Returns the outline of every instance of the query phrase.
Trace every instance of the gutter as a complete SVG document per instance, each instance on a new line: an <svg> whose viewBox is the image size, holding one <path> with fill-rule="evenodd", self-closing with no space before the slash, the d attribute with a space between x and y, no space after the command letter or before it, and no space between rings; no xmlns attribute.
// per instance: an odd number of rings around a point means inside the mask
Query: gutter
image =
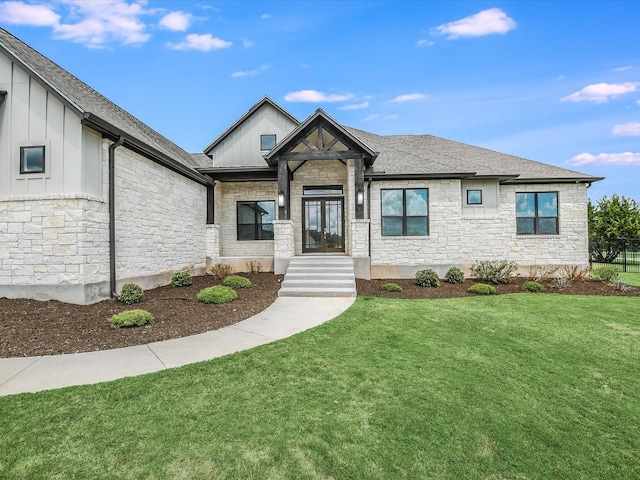
<svg viewBox="0 0 640 480"><path fill-rule="evenodd" d="M123 136L119 136L117 140L109 146L108 151L109 189L108 193L109 199L109 247L110 269L110 294L111 298L118 299L119 297L116 291L116 272L115 223L116 219L115 214L115 150L119 147L123 145L125 140Z"/></svg>

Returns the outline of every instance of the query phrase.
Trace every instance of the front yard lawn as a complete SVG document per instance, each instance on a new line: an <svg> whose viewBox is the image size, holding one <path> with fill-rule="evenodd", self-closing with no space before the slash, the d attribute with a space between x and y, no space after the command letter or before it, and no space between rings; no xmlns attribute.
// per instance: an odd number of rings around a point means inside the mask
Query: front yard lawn
<svg viewBox="0 0 640 480"><path fill-rule="evenodd" d="M436 300L402 300L362 297L345 314L320 327L279 342L204 363L98 385L0 398L0 478L127 478L182 479L351 478L438 478L617 479L640 478L640 302L639 298L518 294Z"/></svg>

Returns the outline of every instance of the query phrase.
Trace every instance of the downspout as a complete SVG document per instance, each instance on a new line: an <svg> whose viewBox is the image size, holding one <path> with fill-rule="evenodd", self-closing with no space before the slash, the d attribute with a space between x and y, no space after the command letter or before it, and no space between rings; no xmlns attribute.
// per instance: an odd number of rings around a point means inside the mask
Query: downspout
<svg viewBox="0 0 640 480"><path fill-rule="evenodd" d="M124 136L119 136L117 141L110 145L108 151L109 185L109 246L110 268L110 292L111 298L119 299L119 297L116 291L116 251L115 244L116 240L115 231L115 222L116 218L115 213L115 150L124 144Z"/></svg>
<svg viewBox="0 0 640 480"><path fill-rule="evenodd" d="M372 242L371 233L371 188L372 180L373 179L369 178L367 188L367 216L369 220L369 226L368 224L369 234L368 250L369 256L371 262L372 245L371 247Z"/></svg>

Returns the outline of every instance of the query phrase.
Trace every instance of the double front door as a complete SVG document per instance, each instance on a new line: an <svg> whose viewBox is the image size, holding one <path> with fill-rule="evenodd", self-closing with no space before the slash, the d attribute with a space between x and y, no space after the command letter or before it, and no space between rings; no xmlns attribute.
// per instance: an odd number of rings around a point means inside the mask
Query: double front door
<svg viewBox="0 0 640 480"><path fill-rule="evenodd" d="M325 197L321 198L303 198L303 253L309 253L316 252L320 253L325 252L344 252L344 209L342 197Z"/></svg>

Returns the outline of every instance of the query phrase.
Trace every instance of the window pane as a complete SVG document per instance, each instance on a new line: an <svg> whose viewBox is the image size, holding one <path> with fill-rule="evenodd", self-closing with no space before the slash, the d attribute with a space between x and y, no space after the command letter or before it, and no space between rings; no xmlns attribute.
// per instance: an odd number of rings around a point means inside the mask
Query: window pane
<svg viewBox="0 0 640 480"><path fill-rule="evenodd" d="M557 221L557 217L551 218L540 218L538 224L539 229L538 230L538 234L558 234Z"/></svg>
<svg viewBox="0 0 640 480"><path fill-rule="evenodd" d="M303 187L303 195L343 195L343 188L340 184L336 186L307 186Z"/></svg>
<svg viewBox="0 0 640 480"><path fill-rule="evenodd" d="M482 190L467 190L467 204L473 205L477 205L482 204Z"/></svg>
<svg viewBox="0 0 640 480"><path fill-rule="evenodd" d="M251 224L255 223L255 204L252 202L239 202L238 205L238 220L237 220L239 224L247 224L251 223Z"/></svg>
<svg viewBox="0 0 640 480"><path fill-rule="evenodd" d="M255 225L251 224L252 225L238 225L238 240L254 240L255 234Z"/></svg>
<svg viewBox="0 0 640 480"><path fill-rule="evenodd" d="M535 193L516 193L516 217L535 217Z"/></svg>
<svg viewBox="0 0 640 480"><path fill-rule="evenodd" d="M381 190L382 204L382 215L385 216L389 215L394 216L402 216L404 212L403 211L403 190Z"/></svg>
<svg viewBox="0 0 640 480"><path fill-rule="evenodd" d="M275 201L265 201L263 202L257 202L258 209L257 210L259 215L261 216L262 220L257 220L261 223L265 223L272 222L275 218Z"/></svg>
<svg viewBox="0 0 640 480"><path fill-rule="evenodd" d="M548 193L538 193L538 216L543 217L555 217L558 215L557 194L556 192L552 192Z"/></svg>
<svg viewBox="0 0 640 480"><path fill-rule="evenodd" d="M427 216L427 189L406 189L406 216Z"/></svg>
<svg viewBox="0 0 640 480"><path fill-rule="evenodd" d="M403 225L402 218L394 217L382 217L382 236L403 236Z"/></svg>
<svg viewBox="0 0 640 480"><path fill-rule="evenodd" d="M270 150L274 148L276 144L276 135L274 134L270 134L266 135L261 135L260 139L261 145L261 150Z"/></svg>
<svg viewBox="0 0 640 480"><path fill-rule="evenodd" d="M535 218L516 218L517 228L517 234L535 234Z"/></svg>
<svg viewBox="0 0 640 480"><path fill-rule="evenodd" d="M263 224L259 226L258 231L258 239L261 240L273 240L274 236L274 231L273 224Z"/></svg>
<svg viewBox="0 0 640 480"><path fill-rule="evenodd" d="M427 217L407 217L407 236L425 236L428 234L427 227Z"/></svg>
<svg viewBox="0 0 640 480"><path fill-rule="evenodd" d="M21 154L20 173L41 173L45 171L45 146L35 146L33 147L21 147Z"/></svg>

